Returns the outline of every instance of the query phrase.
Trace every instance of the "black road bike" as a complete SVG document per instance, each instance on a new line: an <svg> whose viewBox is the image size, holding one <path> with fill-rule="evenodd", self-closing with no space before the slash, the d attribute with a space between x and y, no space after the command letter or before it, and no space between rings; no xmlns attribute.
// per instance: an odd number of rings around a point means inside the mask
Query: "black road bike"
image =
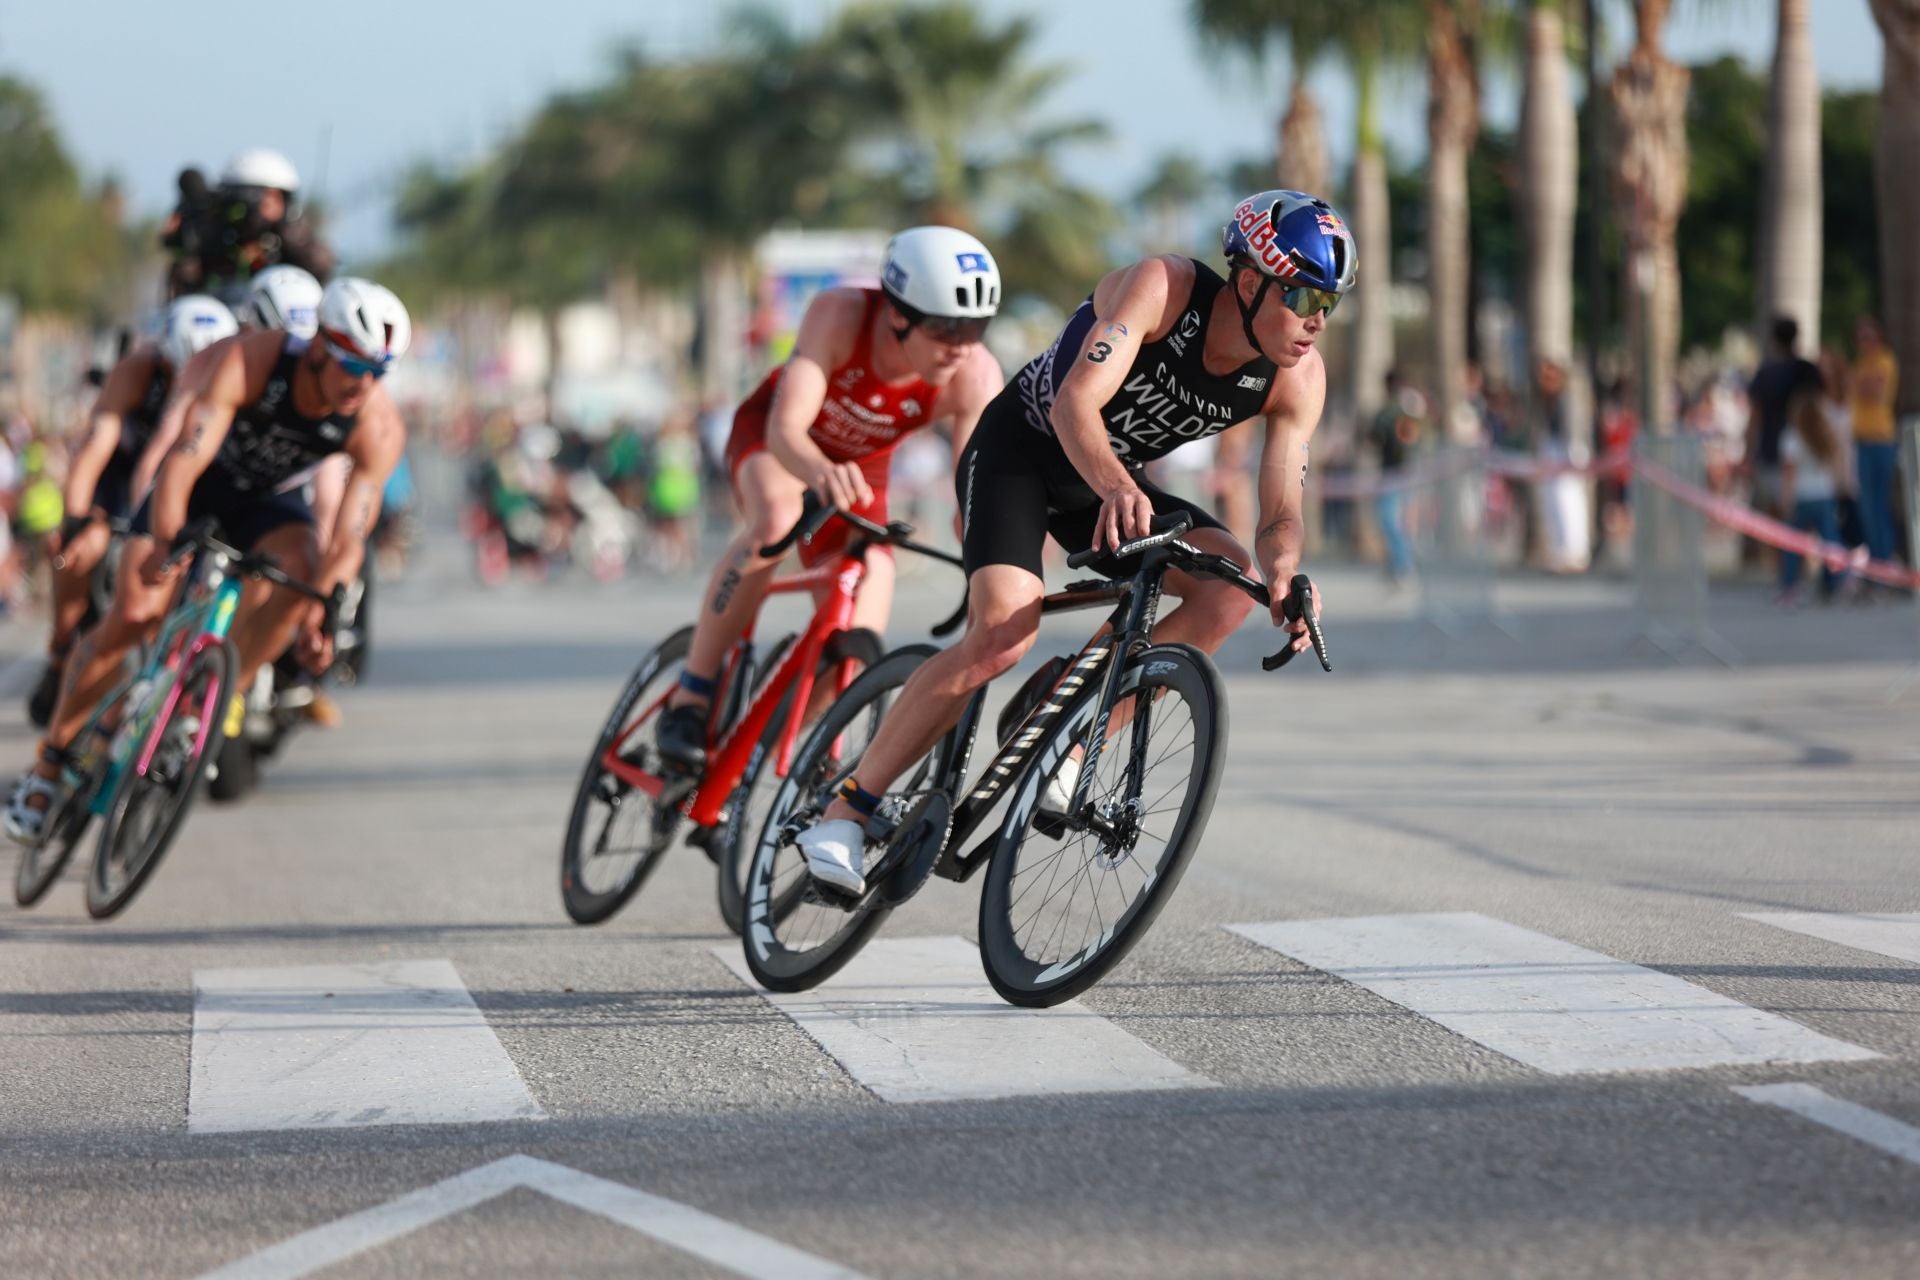
<svg viewBox="0 0 1920 1280"><path fill-rule="evenodd" d="M811 733L769 809L748 870L744 954L755 980L775 991L813 988L844 966L898 907L935 875L963 882L985 867L978 933L984 968L997 993L1016 1005L1049 1006L1076 997L1112 969L1146 931L1175 888L1205 829L1224 763L1228 710L1219 672L1207 654L1186 644L1154 645L1150 638L1168 571L1221 579L1268 607L1268 590L1231 560L1181 540L1191 520L1178 514L1156 520L1149 535L1120 546L1111 558L1141 557L1131 577L1076 582L1042 601L1042 614L1112 606L1110 620L1079 655L1049 663L1024 685L998 721L999 752L970 788L967 779L985 702L985 688L971 698L957 724L887 792L869 825L867 888L855 897L812 879L794 838L820 818L842 781L853 773L892 699L935 648L923 645L896 650L871 667L835 702ZM1287 615L1305 619L1320 665L1331 672L1325 640L1311 607L1312 583L1300 574L1290 584ZM1082 762L1069 800L1056 812L1046 806L1047 787L1071 753ZM1004 799L999 826L969 850L962 847ZM1267 671L1288 663L1291 646L1262 660ZM1080 569L1107 557L1088 551L1068 559Z"/></svg>

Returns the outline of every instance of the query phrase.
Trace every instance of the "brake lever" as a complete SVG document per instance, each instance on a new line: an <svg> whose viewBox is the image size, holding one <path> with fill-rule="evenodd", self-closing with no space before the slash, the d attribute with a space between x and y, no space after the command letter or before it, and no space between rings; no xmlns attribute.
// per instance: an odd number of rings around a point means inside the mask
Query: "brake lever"
<svg viewBox="0 0 1920 1280"><path fill-rule="evenodd" d="M1324 634L1312 606L1313 585L1306 574L1297 574L1291 580L1289 593L1282 607L1283 615L1291 621L1305 620L1312 648L1324 671L1330 673L1332 669ZM1262 669L1269 672L1280 669L1292 660L1297 652L1290 642L1286 648L1262 659Z"/></svg>

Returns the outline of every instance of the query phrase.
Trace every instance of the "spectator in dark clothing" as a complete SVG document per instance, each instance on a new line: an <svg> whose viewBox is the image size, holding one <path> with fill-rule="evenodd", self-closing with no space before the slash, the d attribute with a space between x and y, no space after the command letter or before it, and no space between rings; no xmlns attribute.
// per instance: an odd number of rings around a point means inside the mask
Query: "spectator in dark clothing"
<svg viewBox="0 0 1920 1280"><path fill-rule="evenodd" d="M1780 316L1773 321L1769 353L1756 372L1749 387L1750 411L1745 457L1751 470L1755 506L1766 513L1785 517L1790 505L1782 490L1781 440L1789 421L1789 405L1794 395L1810 386L1817 391L1822 383L1817 366L1797 354L1798 324L1792 317Z"/></svg>

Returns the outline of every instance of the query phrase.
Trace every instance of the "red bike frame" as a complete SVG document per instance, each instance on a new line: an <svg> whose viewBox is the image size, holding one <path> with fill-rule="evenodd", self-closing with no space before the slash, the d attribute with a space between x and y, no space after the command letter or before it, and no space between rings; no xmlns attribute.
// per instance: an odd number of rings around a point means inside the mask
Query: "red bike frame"
<svg viewBox="0 0 1920 1280"><path fill-rule="evenodd" d="M756 746L789 687L795 690L794 711L784 724L774 765L778 776L785 778L814 689L817 664L829 638L851 626L856 596L867 571L863 555L850 548L836 564L774 580L769 594L795 593L830 584L832 592L818 605L808 627L739 719L718 741L709 741L709 764L691 794L683 802L684 811L695 825L707 828L720 822L727 802L739 784ZM620 757L632 735L659 713L672 689L662 693L606 750L600 765L610 775L656 799L676 780L645 771ZM752 635L752 625L729 657L725 675L729 681L737 676L741 653ZM836 691L843 691L854 677L848 660L835 670Z"/></svg>

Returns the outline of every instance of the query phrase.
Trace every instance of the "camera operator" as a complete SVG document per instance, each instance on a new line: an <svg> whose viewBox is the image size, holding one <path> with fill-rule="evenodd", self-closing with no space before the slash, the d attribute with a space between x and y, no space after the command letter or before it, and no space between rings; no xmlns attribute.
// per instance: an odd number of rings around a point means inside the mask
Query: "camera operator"
<svg viewBox="0 0 1920 1280"><path fill-rule="evenodd" d="M174 254L168 280L169 298L200 291L243 302L250 277L268 267L283 263L303 268L324 282L334 265L334 254L293 209L300 182L293 164L276 151L264 148L241 151L230 160L217 187L210 189L199 170L190 168L179 174L180 202L162 230L161 243Z"/></svg>

